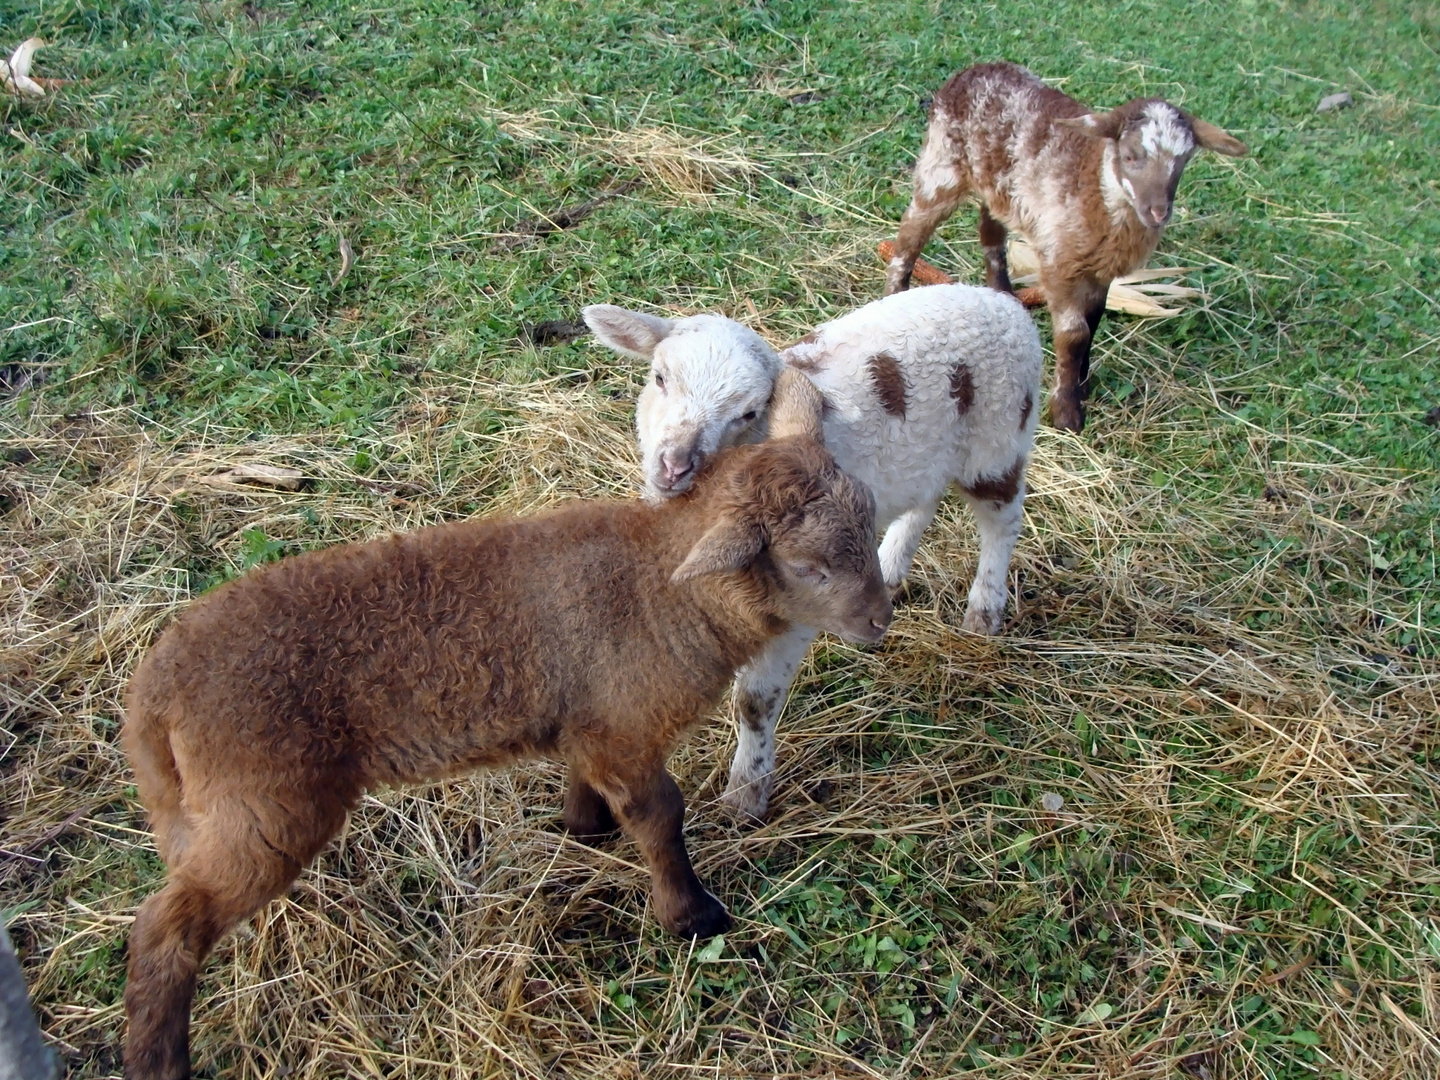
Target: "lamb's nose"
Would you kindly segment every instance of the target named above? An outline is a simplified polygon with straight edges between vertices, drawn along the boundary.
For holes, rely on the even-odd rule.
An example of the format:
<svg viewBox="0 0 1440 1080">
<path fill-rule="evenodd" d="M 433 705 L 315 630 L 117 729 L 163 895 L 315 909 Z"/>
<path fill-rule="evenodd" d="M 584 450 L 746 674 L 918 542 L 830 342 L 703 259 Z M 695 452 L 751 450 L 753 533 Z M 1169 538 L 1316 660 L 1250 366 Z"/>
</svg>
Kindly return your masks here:
<svg viewBox="0 0 1440 1080">
<path fill-rule="evenodd" d="M 1169 208 L 1161 206 L 1163 207 L 1153 207 L 1150 213 L 1156 225 L 1164 224 L 1169 215 Z"/>
<path fill-rule="evenodd" d="M 683 450 L 666 450 L 661 455 L 661 462 L 667 483 L 672 485 L 682 479 L 694 469 L 695 463 L 695 456 L 693 450 L 685 449 Z"/>
</svg>

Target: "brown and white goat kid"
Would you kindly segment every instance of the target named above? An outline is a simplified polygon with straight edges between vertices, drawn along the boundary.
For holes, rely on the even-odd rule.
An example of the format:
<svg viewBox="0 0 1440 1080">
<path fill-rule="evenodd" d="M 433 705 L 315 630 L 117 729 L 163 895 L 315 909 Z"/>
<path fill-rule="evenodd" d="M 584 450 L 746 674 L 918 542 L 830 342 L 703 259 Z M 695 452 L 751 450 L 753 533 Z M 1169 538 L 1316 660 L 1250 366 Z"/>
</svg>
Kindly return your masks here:
<svg viewBox="0 0 1440 1080">
<path fill-rule="evenodd" d="M 1246 146 L 1222 130 L 1158 98 L 1137 98 L 1108 113 L 1097 114 L 1014 63 L 975 64 L 952 77 L 934 97 L 925 140 L 914 170 L 914 196 L 902 219 L 886 278 L 886 295 L 907 289 L 915 262 L 929 238 L 968 194 L 980 202 L 979 235 L 986 262 L 986 281 L 992 288 L 1012 292 L 1005 255 L 1007 228 L 1021 232 L 1037 252 L 1040 264 L 1040 287 L 1052 316 L 1056 358 L 1056 387 L 1050 402 L 1051 420 L 1059 428 L 1078 431 L 1083 427 L 1092 337 L 1102 316 L 1110 282 L 1141 267 L 1153 251 L 1172 212 L 1176 189 L 1185 165 L 1198 147 L 1237 157 L 1248 152 Z"/>
<path fill-rule="evenodd" d="M 677 935 L 709 937 L 730 925 L 725 908 L 696 879 L 682 838 L 683 798 L 664 766 L 679 737 L 712 708 L 737 670 L 794 623 L 821 626 L 852 640 L 875 641 L 890 622 L 891 604 L 876 557 L 873 498 L 838 468 L 819 440 L 818 409 L 809 398 L 786 437 L 721 453 L 686 495 L 656 507 L 640 502 L 579 502 L 537 517 L 478 520 L 295 556 L 203 595 L 158 641 L 131 680 L 123 739 L 169 873 L 166 886 L 139 908 L 129 942 L 125 1071 L 130 1080 L 172 1080 L 189 1075 L 188 1023 L 199 967 L 219 937 L 283 891 L 334 836 L 367 789 L 434 780 L 537 756 L 561 759 L 570 772 L 563 817 L 571 832 L 590 837 L 620 827 L 637 843 L 650 869 L 656 919 Z"/>
</svg>

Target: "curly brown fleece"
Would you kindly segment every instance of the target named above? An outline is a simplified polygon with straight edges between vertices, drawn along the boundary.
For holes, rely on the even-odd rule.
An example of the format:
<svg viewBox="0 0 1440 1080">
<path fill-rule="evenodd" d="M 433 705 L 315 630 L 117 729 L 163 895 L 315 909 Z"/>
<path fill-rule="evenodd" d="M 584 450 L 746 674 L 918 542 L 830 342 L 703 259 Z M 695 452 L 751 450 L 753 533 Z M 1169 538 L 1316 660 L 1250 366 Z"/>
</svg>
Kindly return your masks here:
<svg viewBox="0 0 1440 1080">
<path fill-rule="evenodd" d="M 681 833 L 684 800 L 663 766 L 677 741 L 715 702 L 738 668 L 799 618 L 857 638 L 874 639 L 889 621 L 889 601 L 876 564 L 872 502 L 812 437 L 796 436 L 722 454 L 690 496 L 654 508 L 637 502 L 576 503 L 537 517 L 472 521 L 297 556 L 248 575 L 197 600 L 158 642 L 133 676 L 123 738 L 170 874 L 165 888 L 141 905 L 130 940 L 126 1075 L 147 1080 L 188 1076 L 188 1021 L 198 968 L 220 935 L 280 893 L 335 834 L 367 788 L 440 778 L 537 756 L 560 758 L 571 767 L 564 822 L 581 835 L 603 834 L 618 823 L 639 845 L 650 867 L 657 919 L 676 934 L 709 936 L 726 928 L 729 915 L 693 874 Z"/>
</svg>

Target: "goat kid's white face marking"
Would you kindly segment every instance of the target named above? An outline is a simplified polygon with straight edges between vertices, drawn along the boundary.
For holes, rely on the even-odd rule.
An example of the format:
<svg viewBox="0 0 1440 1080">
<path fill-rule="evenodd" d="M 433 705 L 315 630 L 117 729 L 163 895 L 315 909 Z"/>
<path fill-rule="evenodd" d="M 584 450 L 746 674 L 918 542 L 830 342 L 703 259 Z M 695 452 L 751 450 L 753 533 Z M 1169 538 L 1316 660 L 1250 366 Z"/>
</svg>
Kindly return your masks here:
<svg viewBox="0 0 1440 1080">
<path fill-rule="evenodd" d="M 1152 102 L 1146 106 L 1143 112 L 1144 121 L 1139 129 L 1143 148 L 1150 154 L 1164 153 L 1174 157 L 1188 157 L 1195 150 L 1195 140 L 1189 125 L 1174 107 L 1162 102 Z"/>
<path fill-rule="evenodd" d="M 1141 223 L 1148 228 L 1160 228 L 1168 222 L 1173 211 L 1173 201 L 1183 169 L 1196 148 L 1193 132 L 1187 120 L 1175 107 L 1163 102 L 1151 102 L 1145 106 L 1138 123 L 1132 123 L 1116 140 L 1115 162 L 1119 183 Z"/>
<path fill-rule="evenodd" d="M 678 321 L 674 331 L 655 348 L 648 382 L 640 396 L 637 409 L 637 433 L 642 455 L 645 497 L 654 503 L 687 491 L 700 469 L 721 448 L 759 437 L 780 363 L 778 357 L 750 330 L 722 316 L 704 315 Z M 676 478 L 675 465 L 689 464 L 689 469 Z"/>
</svg>

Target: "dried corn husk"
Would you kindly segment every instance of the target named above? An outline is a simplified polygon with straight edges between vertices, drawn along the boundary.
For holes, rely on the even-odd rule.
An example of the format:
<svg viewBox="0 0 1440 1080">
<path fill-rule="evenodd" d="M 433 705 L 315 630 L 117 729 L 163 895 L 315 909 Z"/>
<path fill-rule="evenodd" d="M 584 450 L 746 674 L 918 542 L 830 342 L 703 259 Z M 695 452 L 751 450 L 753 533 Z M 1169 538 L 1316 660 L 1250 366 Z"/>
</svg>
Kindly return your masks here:
<svg viewBox="0 0 1440 1080">
<path fill-rule="evenodd" d="M 20 96 L 41 97 L 45 96 L 45 90 L 40 84 L 30 77 L 30 68 L 35 51 L 44 45 L 43 39 L 32 37 L 24 41 L 16 48 L 7 61 L 0 61 L 0 84 L 9 92 Z"/>
<path fill-rule="evenodd" d="M 1194 267 L 1161 267 L 1142 269 L 1112 282 L 1106 300 L 1107 309 L 1143 317 L 1160 318 L 1183 314 L 1183 306 L 1164 306 L 1163 300 L 1173 305 L 1204 296 L 1202 289 L 1174 284 L 1160 279 L 1179 277 L 1198 269 Z M 1034 251 L 1024 240 L 1011 241 L 1007 254 L 1012 283 L 1017 286 L 1017 296 L 1028 307 L 1044 306 L 1044 296 L 1038 286 L 1039 263 Z M 917 285 L 950 284 L 953 280 L 948 274 L 922 259 L 916 259 L 911 279 Z M 888 263 L 894 252 L 894 241 L 881 241 L 877 249 L 882 261 Z"/>
<path fill-rule="evenodd" d="M 1112 281 L 1106 300 L 1106 309 L 1149 318 L 1172 317 L 1183 313 L 1184 306 L 1168 306 L 1203 297 L 1201 289 L 1166 282 L 1160 279 L 1181 277 L 1199 268 L 1193 267 L 1157 267 L 1143 269 Z M 1034 285 L 1038 281 L 1039 261 L 1033 249 L 1024 240 L 1014 239 L 1009 245 L 1007 256 L 1013 283 L 1018 286 Z"/>
<path fill-rule="evenodd" d="M 298 491 L 305 478 L 304 474 L 296 469 L 254 462 L 238 465 L 224 472 L 192 477 L 192 482 L 219 488 L 248 488 L 261 487 L 289 491 Z"/>
</svg>

